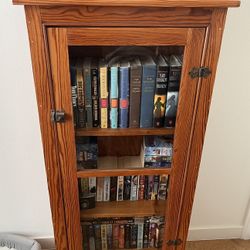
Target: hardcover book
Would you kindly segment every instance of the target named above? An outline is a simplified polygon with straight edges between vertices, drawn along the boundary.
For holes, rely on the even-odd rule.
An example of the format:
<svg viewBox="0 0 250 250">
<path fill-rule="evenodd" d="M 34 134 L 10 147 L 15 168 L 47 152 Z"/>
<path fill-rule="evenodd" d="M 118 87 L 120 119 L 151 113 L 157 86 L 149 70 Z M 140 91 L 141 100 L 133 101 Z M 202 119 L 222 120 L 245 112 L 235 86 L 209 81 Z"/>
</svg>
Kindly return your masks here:
<svg viewBox="0 0 250 250">
<path fill-rule="evenodd" d="M 112 228 L 112 224 L 107 224 L 107 241 L 108 249 L 113 249 L 113 235 Z"/>
<path fill-rule="evenodd" d="M 141 80 L 142 72 L 142 68 L 140 60 L 136 58 L 130 62 L 130 97 L 129 116 L 129 127 L 134 128 L 138 128 L 140 124 L 140 110 L 141 94 L 141 90 L 142 78 Z"/>
<path fill-rule="evenodd" d="M 138 200 L 138 192 L 139 180 L 139 176 L 137 175 L 133 176 L 131 178 L 131 191 L 130 200 Z"/>
<path fill-rule="evenodd" d="M 124 176 L 124 187 L 123 200 L 130 200 L 131 188 L 131 176 Z"/>
<path fill-rule="evenodd" d="M 100 78 L 100 118 L 101 128 L 108 128 L 108 70 L 107 65 L 104 61 L 100 61 L 100 72 L 99 70 Z"/>
<path fill-rule="evenodd" d="M 83 62 L 80 60 L 78 60 L 76 66 L 76 71 L 77 87 L 77 91 L 78 97 L 77 95 L 78 104 L 77 102 L 78 108 L 78 121 L 77 123 L 80 128 L 84 128 L 86 126 L 86 122 L 85 103 L 85 98 L 84 94 L 85 90 L 85 85 L 83 75 Z"/>
<path fill-rule="evenodd" d="M 119 74 L 119 127 L 122 128 L 127 128 L 128 126 L 128 119 L 129 99 L 129 69 L 130 65 L 129 62 L 122 62 L 120 63 Z"/>
<path fill-rule="evenodd" d="M 85 101 L 86 119 L 86 127 L 90 127 L 89 128 L 93 127 L 92 110 L 92 96 L 91 77 L 91 58 L 85 58 L 84 61 L 83 66 L 83 70 L 85 86 Z"/>
<path fill-rule="evenodd" d="M 138 195 L 138 200 L 142 200 L 144 199 L 145 183 L 145 176 L 141 175 L 139 176 L 139 180 Z"/>
<path fill-rule="evenodd" d="M 167 101 L 165 115 L 165 127 L 175 127 L 176 116 L 177 112 L 178 102 L 178 98 L 179 92 L 175 91 L 169 91 L 167 95 Z"/>
<path fill-rule="evenodd" d="M 120 225 L 119 228 L 119 245 L 118 243 L 119 248 L 124 248 L 125 246 L 125 229 L 124 225 Z"/>
<path fill-rule="evenodd" d="M 131 234 L 131 229 L 129 224 L 126 224 L 125 227 L 125 248 L 128 249 L 130 248 L 130 244 Z"/>
<path fill-rule="evenodd" d="M 105 224 L 101 224 L 101 238 L 102 246 L 102 250 L 108 250 L 107 237 L 107 225 Z"/>
<path fill-rule="evenodd" d="M 110 177 L 110 201 L 116 201 L 117 199 L 117 178 L 116 176 L 114 177 Z"/>
<path fill-rule="evenodd" d="M 144 225 L 143 240 L 143 248 L 148 248 L 149 246 L 149 233 L 150 225 L 149 218 L 147 217 L 145 217 L 144 221 Z"/>
<path fill-rule="evenodd" d="M 99 127 L 100 123 L 99 118 L 99 74 L 98 65 L 97 61 L 93 60 L 92 59 L 91 66 L 91 78 L 92 96 L 92 113 L 93 127 Z"/>
<path fill-rule="evenodd" d="M 137 238 L 138 230 L 138 226 L 137 224 L 134 224 L 130 225 L 130 248 L 137 248 Z"/>
<path fill-rule="evenodd" d="M 96 250 L 102 250 L 102 246 L 101 233 L 101 226 L 99 224 L 95 224 L 94 227 L 95 243 Z"/>
<path fill-rule="evenodd" d="M 122 176 L 118 176 L 117 181 L 117 201 L 123 201 L 123 197 L 124 181 L 124 177 Z"/>
<path fill-rule="evenodd" d="M 109 201 L 110 199 L 110 177 L 104 177 L 104 192 L 103 201 Z"/>
<path fill-rule="evenodd" d="M 138 227 L 137 234 L 137 247 L 138 249 L 142 249 L 143 247 L 143 239 L 144 223 L 144 218 L 138 218 L 135 220 L 135 224 L 137 224 L 137 229 Z"/>
<path fill-rule="evenodd" d="M 157 68 L 156 85 L 154 99 L 154 104 L 153 121 L 154 127 L 163 127 L 164 125 L 164 120 L 166 103 L 167 87 L 168 82 L 169 66 L 163 57 L 164 56 L 159 55 L 157 59 Z"/>
<path fill-rule="evenodd" d="M 114 249 L 118 249 L 119 247 L 119 232 L 120 228 L 119 224 L 113 224 L 113 247 Z"/>
<path fill-rule="evenodd" d="M 117 128 L 118 126 L 118 79 L 119 81 L 118 76 L 119 65 L 117 62 L 116 64 L 112 64 L 110 68 L 110 127 L 113 128 Z"/>
<path fill-rule="evenodd" d="M 94 250 L 96 249 L 95 245 L 94 230 L 93 225 L 89 225 L 88 228 L 88 236 L 89 246 L 89 250 Z"/>
<path fill-rule="evenodd" d="M 73 62 L 72 62 L 70 66 L 70 72 L 71 82 L 71 86 L 72 104 L 73 110 L 74 126 L 77 127 L 78 127 L 78 114 L 77 101 L 78 103 L 77 96 L 77 71 L 75 66 Z"/>
<path fill-rule="evenodd" d="M 153 123 L 153 117 L 154 97 L 155 90 L 156 72 L 156 65 L 153 60 L 152 58 L 143 58 L 142 60 L 141 58 L 142 66 L 142 82 L 141 97 L 140 118 L 140 127 L 143 128 L 148 128 L 152 127 Z"/>
</svg>

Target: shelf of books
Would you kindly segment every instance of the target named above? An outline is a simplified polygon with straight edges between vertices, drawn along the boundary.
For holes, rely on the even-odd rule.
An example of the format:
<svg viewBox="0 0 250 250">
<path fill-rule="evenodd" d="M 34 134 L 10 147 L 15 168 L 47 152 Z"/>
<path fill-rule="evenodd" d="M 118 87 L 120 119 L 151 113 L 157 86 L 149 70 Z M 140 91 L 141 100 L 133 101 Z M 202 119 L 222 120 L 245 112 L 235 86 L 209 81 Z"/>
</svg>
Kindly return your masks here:
<svg viewBox="0 0 250 250">
<path fill-rule="evenodd" d="M 81 220 L 84 250 L 133 249 L 154 249 L 162 247 L 169 183 L 171 179 L 175 123 L 177 112 L 179 87 L 182 67 L 182 61 L 183 47 L 107 47 L 97 46 L 95 47 L 69 47 L 73 114 L 74 118 L 76 150 L 76 160 L 79 195 L 79 206 L 81 210 Z"/>
</svg>

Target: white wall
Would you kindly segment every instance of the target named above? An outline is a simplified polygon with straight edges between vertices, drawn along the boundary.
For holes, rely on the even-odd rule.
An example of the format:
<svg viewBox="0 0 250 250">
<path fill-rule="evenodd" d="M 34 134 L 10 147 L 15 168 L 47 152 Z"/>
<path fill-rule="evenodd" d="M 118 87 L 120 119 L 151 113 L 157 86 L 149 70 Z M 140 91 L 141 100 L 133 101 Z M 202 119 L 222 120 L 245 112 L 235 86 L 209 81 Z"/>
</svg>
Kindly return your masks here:
<svg viewBox="0 0 250 250">
<path fill-rule="evenodd" d="M 227 23 L 209 120 L 200 173 L 192 218 L 190 238 L 196 239 L 218 237 L 239 237 L 244 223 L 248 200 L 250 196 L 250 162 L 249 158 L 250 140 L 250 73 L 250 1 L 244 0 L 241 9 L 230 9 Z M 0 128 L 0 231 L 16 232 L 34 237 L 45 237 L 53 235 L 48 195 L 36 105 L 24 13 L 22 7 L 12 6 L 10 1 L 0 1 L 0 23 L 1 27 L 0 38 Z"/>
</svg>

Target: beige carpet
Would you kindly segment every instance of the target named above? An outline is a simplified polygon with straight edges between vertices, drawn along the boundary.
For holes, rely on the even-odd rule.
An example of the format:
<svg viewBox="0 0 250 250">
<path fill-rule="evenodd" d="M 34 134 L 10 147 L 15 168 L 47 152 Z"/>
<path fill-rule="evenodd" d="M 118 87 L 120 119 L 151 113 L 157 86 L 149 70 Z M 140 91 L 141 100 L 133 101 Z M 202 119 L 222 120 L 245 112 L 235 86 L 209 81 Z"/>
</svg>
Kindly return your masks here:
<svg viewBox="0 0 250 250">
<path fill-rule="evenodd" d="M 250 250 L 250 240 L 246 241 L 242 240 L 238 240 L 234 239 L 236 240 L 224 240 L 206 241 L 188 242 L 187 245 L 186 250 Z"/>
</svg>

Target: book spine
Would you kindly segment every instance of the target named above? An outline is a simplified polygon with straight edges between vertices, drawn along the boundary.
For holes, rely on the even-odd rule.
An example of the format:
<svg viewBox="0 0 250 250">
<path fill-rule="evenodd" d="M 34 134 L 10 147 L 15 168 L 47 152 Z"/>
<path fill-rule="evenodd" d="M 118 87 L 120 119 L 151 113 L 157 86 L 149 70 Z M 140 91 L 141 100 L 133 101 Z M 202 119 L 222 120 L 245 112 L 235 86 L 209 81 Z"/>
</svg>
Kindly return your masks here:
<svg viewBox="0 0 250 250">
<path fill-rule="evenodd" d="M 142 249 L 143 247 L 143 238 L 144 224 L 142 223 L 138 223 L 138 227 L 137 242 L 137 248 Z"/>
<path fill-rule="evenodd" d="M 89 177 L 89 192 L 95 194 L 96 192 L 96 177 Z"/>
<path fill-rule="evenodd" d="M 142 200 L 144 199 L 145 183 L 145 176 L 141 175 L 140 177 L 139 175 L 139 181 L 138 196 L 138 200 Z"/>
<path fill-rule="evenodd" d="M 150 223 L 148 218 L 145 218 L 144 222 L 144 226 L 143 239 L 143 248 L 148 248 L 149 246 L 149 231 Z"/>
<path fill-rule="evenodd" d="M 124 225 L 120 225 L 119 228 L 119 241 L 118 245 L 119 249 L 123 249 L 125 246 L 125 229 Z"/>
<path fill-rule="evenodd" d="M 107 225 L 105 224 L 101 224 L 101 238 L 102 246 L 102 250 L 108 250 L 107 239 Z"/>
<path fill-rule="evenodd" d="M 124 189 L 123 196 L 123 200 L 130 200 L 131 186 L 131 176 L 124 176 Z"/>
<path fill-rule="evenodd" d="M 99 127 L 99 96 L 98 79 L 98 70 L 99 69 L 95 68 L 91 70 L 91 76 L 92 94 L 92 102 L 93 112 L 92 110 L 93 127 Z"/>
<path fill-rule="evenodd" d="M 89 237 L 89 250 L 94 250 L 96 249 L 95 245 L 94 230 L 93 225 L 89 225 L 88 229 Z"/>
<path fill-rule="evenodd" d="M 83 249 L 86 250 L 90 250 L 89 245 L 89 240 L 88 229 L 88 225 L 82 225 L 82 229 L 83 245 Z"/>
<path fill-rule="evenodd" d="M 154 100 L 154 106 L 153 119 L 154 127 L 163 127 L 164 125 L 164 120 L 166 103 L 167 87 L 168 79 L 169 67 L 162 66 L 158 66 L 157 69 L 156 86 Z"/>
<path fill-rule="evenodd" d="M 131 234 L 130 239 L 130 248 L 137 248 L 137 239 L 138 229 L 138 225 L 134 224 L 132 225 L 130 225 L 130 236 Z"/>
<path fill-rule="evenodd" d="M 96 200 L 97 202 L 102 201 L 103 201 L 103 197 L 104 189 L 103 190 L 104 186 L 104 178 L 102 177 L 98 177 L 97 180 L 97 189 Z"/>
<path fill-rule="evenodd" d="M 158 197 L 157 195 L 158 200 L 166 200 L 167 194 L 168 179 L 168 175 L 164 175 L 160 176 L 160 178 L 158 192 Z"/>
<path fill-rule="evenodd" d="M 182 67 L 180 66 L 170 66 L 169 71 L 169 76 L 168 87 L 168 91 L 178 91 L 180 86 L 180 82 L 181 76 Z"/>
<path fill-rule="evenodd" d="M 144 199 L 147 200 L 148 198 L 148 176 L 143 177 L 145 178 L 144 184 L 145 182 L 144 187 Z"/>
<path fill-rule="evenodd" d="M 117 197 L 117 177 L 110 177 L 110 201 L 116 201 Z"/>
<path fill-rule="evenodd" d="M 101 67 L 100 70 L 100 116 L 101 128 L 107 128 L 108 126 L 108 90 L 107 67 Z"/>
<path fill-rule="evenodd" d="M 117 183 L 117 201 L 123 201 L 123 197 L 124 181 L 124 177 L 122 176 L 118 176 Z"/>
<path fill-rule="evenodd" d="M 153 247 L 151 248 L 155 247 L 156 235 L 156 224 L 154 223 L 150 223 L 149 234 L 149 247 Z"/>
<path fill-rule="evenodd" d="M 152 127 L 153 123 L 153 106 L 155 89 L 156 71 L 156 66 L 152 65 L 153 66 L 143 66 L 142 84 L 141 97 L 141 104 L 140 115 L 141 113 L 140 122 L 140 127 L 143 128 L 148 128 Z"/>
<path fill-rule="evenodd" d="M 113 235 L 112 228 L 112 224 L 107 224 L 107 241 L 108 249 L 113 249 Z"/>
<path fill-rule="evenodd" d="M 104 192 L 103 201 L 109 201 L 110 199 L 110 177 L 104 177 Z"/>
<path fill-rule="evenodd" d="M 176 91 L 169 91 L 167 94 L 167 99 L 165 115 L 165 119 L 164 126 L 167 127 L 174 127 L 175 125 L 177 110 L 178 101 L 178 97 L 179 93 Z"/>
<path fill-rule="evenodd" d="M 117 224 L 113 224 L 113 249 L 118 249 L 119 247 L 119 230 L 120 226 Z"/>
<path fill-rule="evenodd" d="M 86 61 L 84 64 L 84 73 L 85 91 L 85 98 L 86 120 L 86 127 L 90 128 L 93 127 L 92 110 L 92 96 L 91 79 L 91 78 L 90 60 L 86 58 Z"/>
<path fill-rule="evenodd" d="M 118 124 L 118 67 L 111 67 L 110 72 L 110 127 L 113 128 L 117 128 Z"/>
<path fill-rule="evenodd" d="M 95 224 L 94 226 L 95 240 L 95 244 L 96 250 L 102 250 L 102 246 L 101 231 L 101 226 L 99 224 Z"/>
<path fill-rule="evenodd" d="M 155 175 L 154 177 L 154 181 L 153 190 L 151 197 L 151 200 L 157 200 L 158 191 L 159 185 L 160 176 L 159 175 Z"/>
<path fill-rule="evenodd" d="M 78 121 L 77 116 L 78 114 L 77 109 L 77 101 L 78 103 L 77 96 L 77 72 L 75 67 L 73 66 L 71 66 L 70 69 L 71 85 L 72 102 L 73 110 L 73 117 L 74 125 L 76 128 L 78 124 L 77 123 L 77 119 Z"/>
<path fill-rule="evenodd" d="M 81 194 L 84 195 L 88 194 L 89 192 L 89 183 L 88 178 L 81 178 L 81 182 L 80 180 L 81 184 Z"/>
<path fill-rule="evenodd" d="M 77 67 L 77 91 L 78 97 L 77 95 L 78 105 L 78 127 L 82 128 L 86 126 L 85 103 L 84 91 L 84 87 L 83 70 L 81 67 Z"/>
<path fill-rule="evenodd" d="M 136 176 L 132 176 L 131 181 L 131 191 L 130 200 L 138 200 L 138 190 L 139 182 L 139 178 L 136 174 Z"/>
<path fill-rule="evenodd" d="M 130 248 L 130 246 L 131 232 L 130 234 L 131 229 L 129 224 L 126 224 L 125 227 L 125 248 L 128 249 Z"/>
<path fill-rule="evenodd" d="M 129 127 L 134 128 L 138 128 L 140 123 L 140 111 L 141 91 L 141 78 L 142 70 L 141 66 L 137 66 L 139 67 L 131 67 L 130 74 L 130 102 L 129 121 Z"/>
<path fill-rule="evenodd" d="M 147 196 L 147 200 L 151 200 L 152 194 L 153 194 L 154 180 L 154 176 L 148 176 L 148 185 Z"/>
<path fill-rule="evenodd" d="M 120 67 L 119 70 L 120 75 L 119 84 L 119 105 L 120 103 L 119 112 L 119 127 L 122 128 L 127 128 L 128 126 L 128 120 L 129 94 L 129 68 L 127 67 Z"/>
</svg>

